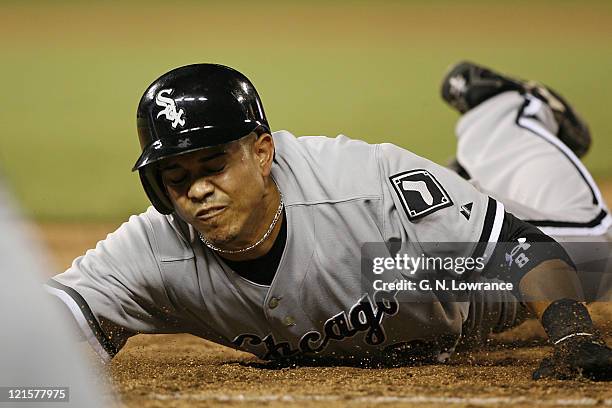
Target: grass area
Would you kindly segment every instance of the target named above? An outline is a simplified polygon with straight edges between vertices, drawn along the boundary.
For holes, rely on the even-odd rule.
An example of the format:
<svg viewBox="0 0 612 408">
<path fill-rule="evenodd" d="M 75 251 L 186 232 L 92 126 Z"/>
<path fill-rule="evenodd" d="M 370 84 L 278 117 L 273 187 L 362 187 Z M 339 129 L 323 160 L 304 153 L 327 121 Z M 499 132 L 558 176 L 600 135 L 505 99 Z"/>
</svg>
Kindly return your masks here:
<svg viewBox="0 0 612 408">
<path fill-rule="evenodd" d="M 64 3 L 4 3 L 0 7 L 0 39 L 4 101 L 0 114 L 0 166 L 27 212 L 42 220 L 98 220 L 122 218 L 147 206 L 137 175 L 129 172 L 139 152 L 135 129 L 135 109 L 142 92 L 153 79 L 174 66 L 207 60 L 234 66 L 249 76 L 258 87 L 273 129 L 287 129 L 298 135 L 311 134 L 335 135 L 341 133 L 372 142 L 391 141 L 439 162 L 445 162 L 454 152 L 453 126 L 457 117 L 438 97 L 438 84 L 447 66 L 466 57 L 524 77 L 538 79 L 562 91 L 587 118 L 594 133 L 595 145 L 585 162 L 597 177 L 612 177 L 612 129 L 607 101 L 612 92 L 612 52 L 612 7 L 605 2 L 522 2 L 492 6 L 479 0 L 473 3 L 377 2 L 319 3 L 315 6 L 275 2 L 242 3 L 156 2 L 144 8 L 141 1 L 134 5 L 68 2 Z"/>
</svg>

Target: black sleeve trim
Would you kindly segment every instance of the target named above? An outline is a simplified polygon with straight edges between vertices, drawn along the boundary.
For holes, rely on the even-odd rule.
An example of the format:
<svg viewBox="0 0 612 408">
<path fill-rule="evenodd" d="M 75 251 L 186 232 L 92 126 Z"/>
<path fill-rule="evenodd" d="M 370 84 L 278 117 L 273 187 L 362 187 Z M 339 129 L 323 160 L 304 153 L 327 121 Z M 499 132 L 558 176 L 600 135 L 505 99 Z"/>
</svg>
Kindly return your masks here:
<svg viewBox="0 0 612 408">
<path fill-rule="evenodd" d="M 491 236 L 495 225 L 495 221 L 497 217 L 497 213 L 498 209 L 497 201 L 489 197 L 488 199 L 487 208 L 484 220 L 483 225 L 482 231 L 472 256 L 476 259 L 476 258 L 485 257 L 485 253 L 489 252 L 491 251 L 487 251 L 488 246 L 491 245 L 490 241 L 497 242 L 498 238 L 491 240 Z"/>
<path fill-rule="evenodd" d="M 485 216 L 485 218 L 481 235 L 479 239 L 479 243 L 485 243 L 489 241 L 496 217 L 497 203 L 493 198 L 489 197 L 488 199 L 487 210 Z"/>
<path fill-rule="evenodd" d="M 110 357 L 114 357 L 118 352 L 117 348 L 108 337 L 103 330 L 98 321 L 85 300 L 77 291 L 50 278 L 46 285 L 64 292 L 73 299 L 78 306 L 94 335 L 100 344 Z"/>
</svg>

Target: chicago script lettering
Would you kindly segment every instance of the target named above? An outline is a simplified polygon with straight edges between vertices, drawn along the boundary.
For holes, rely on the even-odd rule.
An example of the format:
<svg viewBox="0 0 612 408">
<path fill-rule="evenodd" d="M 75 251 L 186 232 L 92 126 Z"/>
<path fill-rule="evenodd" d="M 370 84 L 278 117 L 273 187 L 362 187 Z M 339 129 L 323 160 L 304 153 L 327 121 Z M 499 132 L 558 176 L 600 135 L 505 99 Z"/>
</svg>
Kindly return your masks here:
<svg viewBox="0 0 612 408">
<path fill-rule="evenodd" d="M 387 339 L 382 322 L 385 316 L 394 316 L 399 311 L 399 304 L 396 298 L 397 292 L 377 291 L 374 295 L 374 303 L 368 294 L 362 296 L 357 303 L 353 305 L 348 313 L 343 311 L 331 317 L 324 323 L 322 332 L 314 330 L 306 333 L 300 338 L 297 350 L 287 341 L 277 342 L 271 332 L 262 339 L 257 334 L 240 334 L 232 342 L 237 348 L 245 348 L 246 346 L 265 347 L 265 353 L 262 359 L 278 359 L 290 357 L 300 353 L 321 353 L 327 346 L 331 340 L 340 341 L 360 333 L 365 333 L 364 342 L 369 345 L 374 346 L 383 344 Z"/>
</svg>

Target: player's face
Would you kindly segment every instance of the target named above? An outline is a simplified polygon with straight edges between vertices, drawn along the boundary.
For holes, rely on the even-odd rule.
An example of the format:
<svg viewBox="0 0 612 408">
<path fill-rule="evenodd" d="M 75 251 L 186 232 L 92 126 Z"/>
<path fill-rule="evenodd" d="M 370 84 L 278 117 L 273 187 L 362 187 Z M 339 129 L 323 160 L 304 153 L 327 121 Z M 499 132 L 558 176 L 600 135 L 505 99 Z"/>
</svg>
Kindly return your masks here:
<svg viewBox="0 0 612 408">
<path fill-rule="evenodd" d="M 266 210 L 264 206 L 267 182 L 271 166 L 274 148 L 271 136 L 265 133 L 258 138 L 252 134 L 242 139 L 222 146 L 202 149 L 195 152 L 167 159 L 161 163 L 160 167 L 163 181 L 177 214 L 185 221 L 193 226 L 214 244 L 230 249 L 235 248 L 242 248 L 258 238 Z"/>
</svg>

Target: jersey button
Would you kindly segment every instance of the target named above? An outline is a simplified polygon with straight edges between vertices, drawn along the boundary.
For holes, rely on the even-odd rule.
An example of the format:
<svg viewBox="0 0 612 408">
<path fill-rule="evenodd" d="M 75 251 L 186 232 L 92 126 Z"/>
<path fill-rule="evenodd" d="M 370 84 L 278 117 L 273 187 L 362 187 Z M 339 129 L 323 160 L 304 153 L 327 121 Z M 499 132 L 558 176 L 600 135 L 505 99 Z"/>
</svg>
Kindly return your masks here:
<svg viewBox="0 0 612 408">
<path fill-rule="evenodd" d="M 287 316 L 283 319 L 283 323 L 287 326 L 293 326 L 297 323 L 295 323 L 295 319 L 291 316 Z"/>
<path fill-rule="evenodd" d="M 268 306 L 270 309 L 274 309 L 275 308 L 279 305 L 280 299 L 281 298 L 273 297 L 269 300 Z"/>
</svg>

